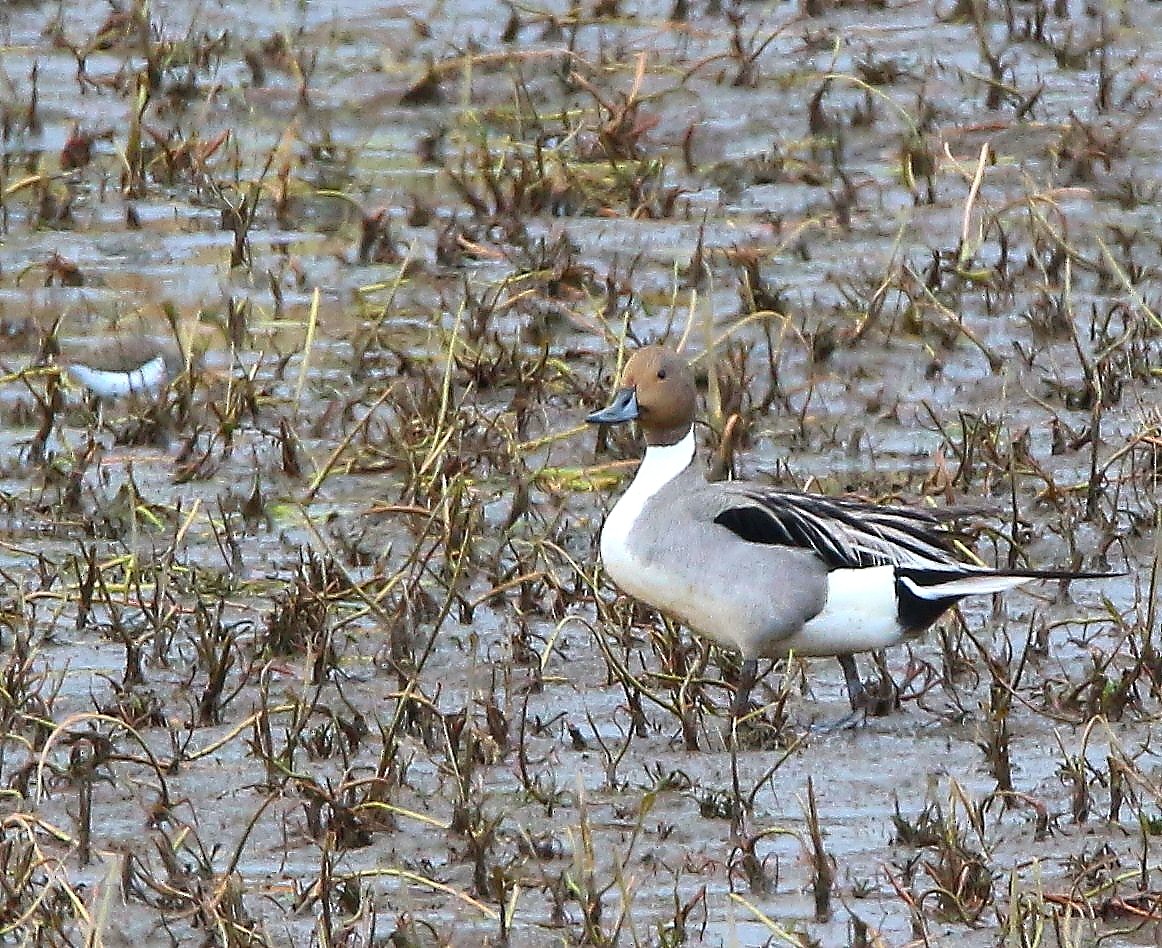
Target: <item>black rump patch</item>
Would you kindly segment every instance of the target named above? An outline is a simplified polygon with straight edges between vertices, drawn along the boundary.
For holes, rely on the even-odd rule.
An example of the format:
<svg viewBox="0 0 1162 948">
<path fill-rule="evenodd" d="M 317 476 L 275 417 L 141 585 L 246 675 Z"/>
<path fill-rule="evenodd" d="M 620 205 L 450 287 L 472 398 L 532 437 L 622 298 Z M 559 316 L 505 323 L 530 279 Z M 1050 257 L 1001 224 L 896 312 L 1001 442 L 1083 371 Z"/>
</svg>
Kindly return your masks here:
<svg viewBox="0 0 1162 948">
<path fill-rule="evenodd" d="M 896 572 L 895 590 L 898 607 L 897 617 L 902 627 L 910 631 L 920 631 L 929 627 L 944 613 L 962 599 L 962 595 L 947 596 L 934 599 L 928 599 L 917 596 L 903 580 L 906 578 L 916 585 L 922 587 L 949 581 L 950 577 L 948 571 L 917 569 L 919 568 L 897 567 Z"/>
</svg>

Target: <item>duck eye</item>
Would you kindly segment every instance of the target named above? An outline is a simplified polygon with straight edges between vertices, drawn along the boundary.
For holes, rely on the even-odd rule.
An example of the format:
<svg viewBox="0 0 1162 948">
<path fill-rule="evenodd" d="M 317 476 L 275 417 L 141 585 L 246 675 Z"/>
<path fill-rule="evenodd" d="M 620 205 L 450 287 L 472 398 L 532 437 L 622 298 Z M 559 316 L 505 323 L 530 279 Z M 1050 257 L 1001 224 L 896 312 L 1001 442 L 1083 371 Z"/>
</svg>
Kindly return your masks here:
<svg viewBox="0 0 1162 948">
<path fill-rule="evenodd" d="M 667 374 L 665 368 L 657 370 L 657 378 L 660 380 L 664 380 Z"/>
</svg>

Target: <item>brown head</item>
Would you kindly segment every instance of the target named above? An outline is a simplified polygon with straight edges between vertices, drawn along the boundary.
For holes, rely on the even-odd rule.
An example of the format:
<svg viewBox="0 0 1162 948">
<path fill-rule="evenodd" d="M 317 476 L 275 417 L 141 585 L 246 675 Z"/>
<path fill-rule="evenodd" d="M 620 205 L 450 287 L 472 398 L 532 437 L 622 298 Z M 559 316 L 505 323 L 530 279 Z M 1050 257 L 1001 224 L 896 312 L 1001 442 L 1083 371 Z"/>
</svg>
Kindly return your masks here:
<svg viewBox="0 0 1162 948">
<path fill-rule="evenodd" d="M 587 422 L 598 424 L 614 424 L 637 420 L 649 445 L 675 445 L 689 432 L 694 420 L 697 403 L 694 376 L 688 364 L 680 355 L 665 347 L 654 345 L 637 350 L 626 363 L 617 392 L 610 406 L 587 416 Z"/>
</svg>

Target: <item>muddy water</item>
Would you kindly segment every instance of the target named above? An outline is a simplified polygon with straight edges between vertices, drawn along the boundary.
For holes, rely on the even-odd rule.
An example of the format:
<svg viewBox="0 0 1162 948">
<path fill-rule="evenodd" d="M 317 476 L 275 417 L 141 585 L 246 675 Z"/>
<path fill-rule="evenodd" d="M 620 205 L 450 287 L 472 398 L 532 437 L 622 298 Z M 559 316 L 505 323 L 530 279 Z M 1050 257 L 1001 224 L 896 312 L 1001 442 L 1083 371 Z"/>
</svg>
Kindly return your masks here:
<svg viewBox="0 0 1162 948">
<path fill-rule="evenodd" d="M 1159 712 L 1158 609 L 1151 599 L 1159 505 L 1159 39 L 1158 5 L 745 3 L 722 13 L 701 2 L 677 23 L 668 4 L 306 3 L 223 3 L 161 3 L 118 19 L 106 3 L 12 3 L 0 10 L 4 224 L 0 258 L 3 634 L 3 929 L 13 940 L 239 944 L 512 943 L 905 944 L 1155 944 L 1158 778 L 1150 730 Z M 638 445 L 618 434 L 603 453 L 575 426 L 609 390 L 619 339 L 679 338 L 688 326 L 691 355 L 715 346 L 704 442 L 715 445 L 726 412 L 744 416 L 736 472 L 788 486 L 993 509 L 974 550 L 987 561 L 1123 570 L 1120 578 L 972 602 L 937 635 L 887 654 L 887 669 L 905 684 L 901 710 L 852 729 L 816 728 L 845 714 L 842 675 L 830 660 L 773 669 L 757 693 L 770 705 L 733 756 L 716 656 L 595 579 L 595 534 Z M 73 389 L 51 410 L 55 368 L 38 362 L 56 320 L 64 353 L 120 336 L 175 337 L 199 354 L 190 374 L 159 400 L 93 405 Z M 237 266 L 235 213 L 255 201 Z M 386 228 L 360 252 L 360 235 L 382 208 Z"/>
</svg>

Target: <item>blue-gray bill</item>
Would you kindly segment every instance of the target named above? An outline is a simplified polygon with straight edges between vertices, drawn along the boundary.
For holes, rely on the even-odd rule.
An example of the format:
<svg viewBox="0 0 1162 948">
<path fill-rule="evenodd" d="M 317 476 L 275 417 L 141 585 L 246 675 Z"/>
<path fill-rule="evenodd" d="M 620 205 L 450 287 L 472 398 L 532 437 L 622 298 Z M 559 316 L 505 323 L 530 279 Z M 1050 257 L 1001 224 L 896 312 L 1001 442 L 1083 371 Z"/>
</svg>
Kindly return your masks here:
<svg viewBox="0 0 1162 948">
<path fill-rule="evenodd" d="M 593 424 L 618 424 L 631 421 L 639 417 L 639 409 L 636 390 L 632 388 L 621 388 L 617 392 L 611 404 L 605 408 L 594 412 L 587 416 L 587 422 Z"/>
</svg>

